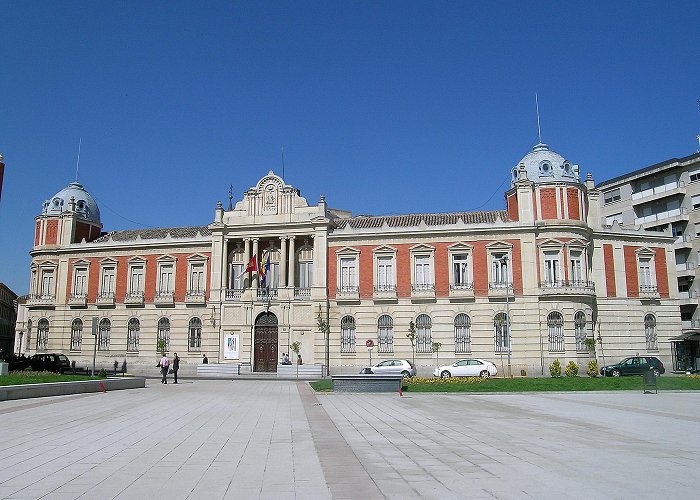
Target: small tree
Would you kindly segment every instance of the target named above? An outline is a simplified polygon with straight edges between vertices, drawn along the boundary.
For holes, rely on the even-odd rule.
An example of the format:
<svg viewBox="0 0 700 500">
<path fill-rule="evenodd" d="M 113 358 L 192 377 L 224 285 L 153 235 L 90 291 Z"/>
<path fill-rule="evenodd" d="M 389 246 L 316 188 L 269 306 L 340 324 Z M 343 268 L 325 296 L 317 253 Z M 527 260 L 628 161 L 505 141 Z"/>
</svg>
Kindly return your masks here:
<svg viewBox="0 0 700 500">
<path fill-rule="evenodd" d="M 557 378 L 561 377 L 561 365 L 560 360 L 556 359 L 550 364 L 549 371 L 550 369 L 550 374 L 552 378 Z"/>
<path fill-rule="evenodd" d="M 296 369 L 297 379 L 298 377 L 298 356 L 300 351 L 301 345 L 300 341 L 295 341 L 290 345 L 290 349 L 297 355 Z"/>
<path fill-rule="evenodd" d="M 592 353 L 594 357 L 595 355 L 595 346 L 596 342 L 595 338 L 591 337 L 586 337 L 584 340 L 584 344 L 588 351 Z"/>
<path fill-rule="evenodd" d="M 599 372 L 599 367 L 597 361 L 598 360 L 592 359 L 594 360 L 590 360 L 587 366 L 587 370 L 586 371 L 588 376 L 594 378 L 598 376 Z"/>
<path fill-rule="evenodd" d="M 410 321 L 409 326 L 409 331 L 406 336 L 410 340 L 412 349 L 413 357 L 413 363 L 415 367 L 415 345 L 416 329 L 414 321 Z"/>
<path fill-rule="evenodd" d="M 439 351 L 441 347 L 442 344 L 439 342 L 432 342 L 432 346 L 431 347 L 432 351 L 436 353 L 436 366 L 439 367 Z"/>
<path fill-rule="evenodd" d="M 162 354 L 160 355 L 165 355 L 166 349 L 166 343 L 165 339 L 158 339 L 157 342 L 157 351 Z"/>
<path fill-rule="evenodd" d="M 579 372 L 579 367 L 572 359 L 567 365 L 565 371 L 565 375 L 568 377 L 577 377 Z"/>
</svg>

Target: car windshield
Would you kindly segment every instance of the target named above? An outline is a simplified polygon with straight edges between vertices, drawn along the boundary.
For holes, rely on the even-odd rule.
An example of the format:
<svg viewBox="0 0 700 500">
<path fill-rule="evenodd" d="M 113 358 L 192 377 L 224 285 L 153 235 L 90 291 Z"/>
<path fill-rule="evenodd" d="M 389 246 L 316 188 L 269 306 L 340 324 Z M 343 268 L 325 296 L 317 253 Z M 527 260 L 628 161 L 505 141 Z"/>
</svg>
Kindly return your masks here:
<svg viewBox="0 0 700 500">
<path fill-rule="evenodd" d="M 63 356 L 62 354 L 58 356 L 61 361 L 66 361 L 67 363 L 68 359 L 64 354 Z"/>
</svg>

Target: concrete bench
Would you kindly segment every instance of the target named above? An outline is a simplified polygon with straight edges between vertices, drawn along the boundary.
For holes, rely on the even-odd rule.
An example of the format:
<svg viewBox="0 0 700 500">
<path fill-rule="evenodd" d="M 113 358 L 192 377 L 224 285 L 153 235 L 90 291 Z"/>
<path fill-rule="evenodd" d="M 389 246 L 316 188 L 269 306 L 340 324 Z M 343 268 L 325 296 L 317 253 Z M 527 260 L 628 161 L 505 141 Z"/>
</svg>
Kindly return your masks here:
<svg viewBox="0 0 700 500">
<path fill-rule="evenodd" d="M 399 392 L 404 378 L 400 375 L 355 374 L 348 374 L 346 375 L 333 375 L 332 380 L 333 392 Z"/>
<path fill-rule="evenodd" d="M 325 365 L 317 364 L 287 365 L 277 364 L 277 378 L 292 378 L 315 379 L 319 379 L 323 377 L 326 372 Z"/>
<path fill-rule="evenodd" d="M 196 374 L 198 377 L 217 378 L 225 378 L 236 377 L 240 375 L 240 364 L 221 363 L 223 364 L 198 364 L 196 370 Z"/>
</svg>

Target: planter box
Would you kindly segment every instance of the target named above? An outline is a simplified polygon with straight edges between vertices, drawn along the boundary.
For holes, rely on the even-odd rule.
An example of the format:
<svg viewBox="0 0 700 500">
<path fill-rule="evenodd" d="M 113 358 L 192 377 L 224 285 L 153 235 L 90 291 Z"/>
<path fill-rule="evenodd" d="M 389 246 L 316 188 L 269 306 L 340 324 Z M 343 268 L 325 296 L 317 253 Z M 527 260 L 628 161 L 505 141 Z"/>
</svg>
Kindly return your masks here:
<svg viewBox="0 0 700 500">
<path fill-rule="evenodd" d="M 404 378 L 400 375 L 353 374 L 347 375 L 332 375 L 333 392 L 399 392 Z"/>
</svg>

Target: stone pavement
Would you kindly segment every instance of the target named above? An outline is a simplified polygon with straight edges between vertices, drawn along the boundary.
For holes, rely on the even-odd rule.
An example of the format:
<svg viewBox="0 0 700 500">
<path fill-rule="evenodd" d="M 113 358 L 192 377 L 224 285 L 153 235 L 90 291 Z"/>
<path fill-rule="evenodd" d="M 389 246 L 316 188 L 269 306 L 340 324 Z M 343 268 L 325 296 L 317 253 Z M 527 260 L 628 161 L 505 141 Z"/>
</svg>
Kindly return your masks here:
<svg viewBox="0 0 700 500">
<path fill-rule="evenodd" d="M 646 396 L 643 392 L 467 395 L 463 394 L 313 394 L 305 382 L 244 380 L 224 381 L 185 380 L 176 386 L 150 381 L 145 389 L 0 402 L 0 498 L 97 499 L 339 499 L 576 498 L 700 498 L 700 467 L 697 456 L 700 445 L 700 393 L 664 393 Z"/>
</svg>

